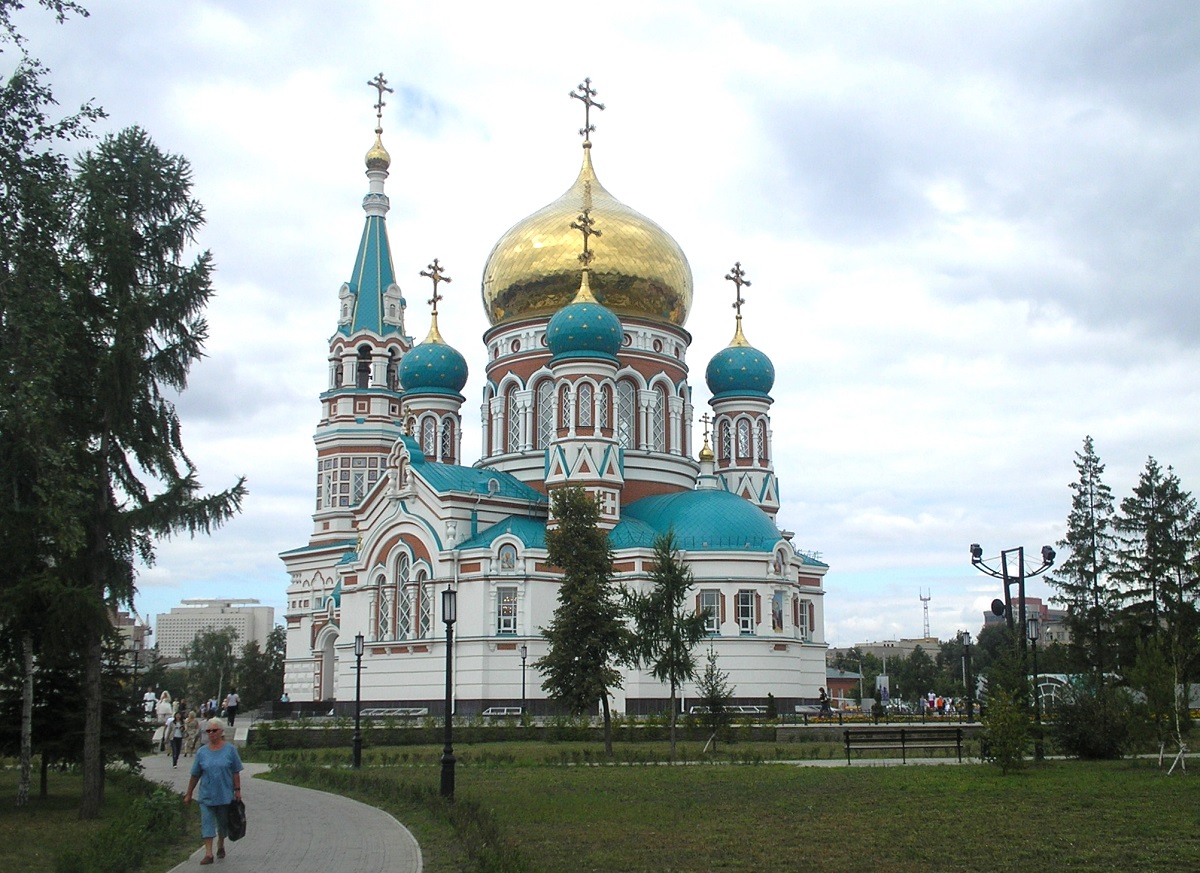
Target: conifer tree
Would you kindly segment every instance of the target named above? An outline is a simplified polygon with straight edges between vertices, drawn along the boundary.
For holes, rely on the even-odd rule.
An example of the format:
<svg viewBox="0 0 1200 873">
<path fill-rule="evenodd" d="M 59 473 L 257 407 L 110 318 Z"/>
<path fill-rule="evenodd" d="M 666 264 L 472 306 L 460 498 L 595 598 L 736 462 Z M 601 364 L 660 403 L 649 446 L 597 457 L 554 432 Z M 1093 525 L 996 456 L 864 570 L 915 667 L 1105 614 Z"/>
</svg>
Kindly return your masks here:
<svg viewBox="0 0 1200 873">
<path fill-rule="evenodd" d="M 1065 537 L 1056 544 L 1068 553 L 1047 579 L 1057 592 L 1052 599 L 1067 608 L 1072 651 L 1078 667 L 1092 674 L 1097 683 L 1103 675 L 1108 661 L 1106 649 L 1112 643 L 1108 632 L 1118 605 L 1118 592 L 1111 574 L 1116 544 L 1113 528 L 1115 511 L 1111 490 L 1102 480 L 1105 467 L 1096 454 L 1092 437 L 1086 436 L 1081 452 L 1076 452 L 1075 466 L 1079 476 L 1076 482 L 1071 483 L 1072 501 Z"/>
<path fill-rule="evenodd" d="M 693 584 L 691 569 L 679 557 L 673 532 L 669 531 L 654 542 L 654 567 L 650 574 L 651 588 L 645 592 L 625 592 L 625 606 L 634 628 L 628 658 L 635 666 L 648 666 L 652 676 L 669 684 L 670 716 L 670 758 L 674 759 L 676 745 L 677 709 L 676 701 L 679 686 L 696 675 L 695 647 L 706 635 L 704 613 L 693 610 L 684 610 L 684 603 Z"/>
<path fill-rule="evenodd" d="M 706 656 L 706 666 L 697 683 L 698 702 L 704 709 L 704 721 L 712 733 L 709 741 L 715 750 L 718 734 L 728 724 L 730 717 L 729 702 L 736 690 L 729 682 L 729 674 L 719 668 L 717 655 L 711 643 Z"/>
<path fill-rule="evenodd" d="M 612 580 L 612 557 L 607 532 L 599 526 L 600 511 L 593 497 L 579 488 L 564 488 L 551 494 L 551 511 L 558 525 L 545 534 L 549 563 L 564 570 L 557 605 L 549 626 L 541 629 L 549 647 L 547 654 L 533 664 L 543 675 L 542 688 L 576 714 L 585 713 L 599 701 L 602 707 L 606 753 L 612 756 L 610 690 L 621 686 L 621 677 L 614 663 L 627 645 L 620 604 Z"/>
</svg>

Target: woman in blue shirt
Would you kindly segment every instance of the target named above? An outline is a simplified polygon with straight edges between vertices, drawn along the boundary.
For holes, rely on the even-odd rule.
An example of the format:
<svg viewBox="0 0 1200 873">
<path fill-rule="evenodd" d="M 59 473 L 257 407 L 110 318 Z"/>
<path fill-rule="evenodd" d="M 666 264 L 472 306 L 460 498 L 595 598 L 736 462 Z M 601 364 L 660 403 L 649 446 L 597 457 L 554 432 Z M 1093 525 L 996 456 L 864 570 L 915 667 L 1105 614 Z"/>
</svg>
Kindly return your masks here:
<svg viewBox="0 0 1200 873">
<path fill-rule="evenodd" d="M 197 799 L 201 808 L 201 824 L 206 853 L 200 864 L 205 865 L 214 863 L 213 838 L 217 839 L 216 858 L 225 858 L 225 839 L 228 829 L 227 809 L 229 804 L 241 799 L 240 776 L 243 766 L 235 746 L 224 739 L 225 725 L 219 718 L 211 718 L 205 727 L 208 743 L 197 750 L 191 770 L 190 778 L 184 802 L 191 803 L 197 784 L 201 785 Z"/>
</svg>

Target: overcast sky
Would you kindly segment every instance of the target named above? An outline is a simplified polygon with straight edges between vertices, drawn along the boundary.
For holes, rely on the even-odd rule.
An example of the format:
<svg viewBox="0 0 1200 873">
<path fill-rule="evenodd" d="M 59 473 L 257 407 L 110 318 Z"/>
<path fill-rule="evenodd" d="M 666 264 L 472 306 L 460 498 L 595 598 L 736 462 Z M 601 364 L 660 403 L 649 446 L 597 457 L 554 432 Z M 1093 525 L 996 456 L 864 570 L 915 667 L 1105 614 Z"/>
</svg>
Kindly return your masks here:
<svg viewBox="0 0 1200 873">
<path fill-rule="evenodd" d="M 934 635 L 976 630 L 999 585 L 971 568 L 968 547 L 1037 549 L 1062 537 L 1076 452 L 1091 433 L 1117 499 L 1127 495 L 1150 454 L 1199 489 L 1200 257 L 1200 5 L 1190 2 L 824 3 L 609 2 L 604 4 L 235 2 L 93 1 L 90 17 L 59 25 L 37 9 L 16 16 L 34 54 L 46 62 L 64 108 L 92 97 L 110 113 L 99 131 L 141 124 L 163 148 L 189 158 L 208 221 L 201 240 L 218 264 L 207 353 L 180 402 L 186 445 L 205 485 L 218 490 L 245 473 L 251 493 L 242 516 L 209 538 L 163 543 L 156 566 L 140 573 L 137 608 L 149 617 L 192 597 L 255 597 L 282 612 L 287 581 L 277 552 L 306 544 L 314 499 L 314 432 L 340 285 L 349 277 L 363 221 L 363 156 L 373 141 L 375 93 L 365 82 L 382 70 L 394 87 L 383 120 L 391 162 L 389 228 L 397 273 L 408 300 L 407 330 L 419 340 L 428 331 L 427 286 L 416 274 L 437 256 L 454 280 L 442 304 L 441 333 L 468 358 L 465 455 L 478 458 L 485 320 L 478 290 L 485 256 L 505 229 L 568 189 L 579 168 L 580 105 L 566 94 L 588 75 L 608 109 L 593 116 L 596 172 L 612 195 L 657 221 L 678 240 L 692 263 L 697 298 L 687 324 L 696 416 L 707 408 L 704 366 L 732 337 L 732 286 L 722 278 L 735 260 L 748 272 L 744 331 L 777 367 L 772 414 L 784 527 L 827 562 L 826 635 L 833 644 L 921 635 L 923 591 Z"/>
</svg>

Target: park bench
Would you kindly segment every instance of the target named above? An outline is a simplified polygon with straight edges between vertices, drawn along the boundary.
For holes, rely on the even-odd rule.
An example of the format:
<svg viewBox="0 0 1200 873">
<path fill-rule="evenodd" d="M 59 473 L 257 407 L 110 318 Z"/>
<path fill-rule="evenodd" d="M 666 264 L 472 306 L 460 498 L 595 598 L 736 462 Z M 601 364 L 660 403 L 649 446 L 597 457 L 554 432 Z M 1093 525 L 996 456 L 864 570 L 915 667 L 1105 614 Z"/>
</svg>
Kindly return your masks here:
<svg viewBox="0 0 1200 873">
<path fill-rule="evenodd" d="M 900 749 L 902 757 L 902 762 L 906 763 L 907 751 L 915 749 L 956 749 L 959 763 L 962 763 L 962 727 L 873 727 L 844 730 L 847 762 L 851 763 L 851 750 L 889 750 Z"/>
<path fill-rule="evenodd" d="M 520 716 L 522 713 L 522 707 L 516 706 L 492 706 L 483 710 L 482 715 L 486 717 L 503 717 Z"/>
<path fill-rule="evenodd" d="M 422 707 L 374 707 L 370 708 L 363 708 L 359 714 L 363 717 L 369 718 L 406 717 L 418 717 L 428 715 L 429 709 Z"/>
</svg>

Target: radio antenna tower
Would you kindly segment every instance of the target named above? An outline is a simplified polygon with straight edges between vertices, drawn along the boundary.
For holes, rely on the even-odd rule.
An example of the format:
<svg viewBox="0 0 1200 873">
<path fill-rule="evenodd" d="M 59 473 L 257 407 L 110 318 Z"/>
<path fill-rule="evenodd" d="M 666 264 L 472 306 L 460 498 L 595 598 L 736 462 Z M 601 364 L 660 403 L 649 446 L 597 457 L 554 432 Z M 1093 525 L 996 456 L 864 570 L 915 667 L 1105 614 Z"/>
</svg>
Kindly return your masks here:
<svg viewBox="0 0 1200 873">
<path fill-rule="evenodd" d="M 929 603 L 931 599 L 931 590 L 923 594 L 918 594 L 923 604 L 924 618 L 923 632 L 926 639 L 930 638 Z"/>
</svg>

